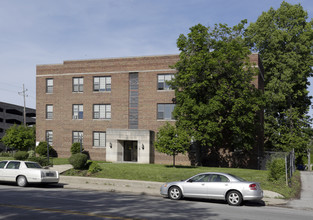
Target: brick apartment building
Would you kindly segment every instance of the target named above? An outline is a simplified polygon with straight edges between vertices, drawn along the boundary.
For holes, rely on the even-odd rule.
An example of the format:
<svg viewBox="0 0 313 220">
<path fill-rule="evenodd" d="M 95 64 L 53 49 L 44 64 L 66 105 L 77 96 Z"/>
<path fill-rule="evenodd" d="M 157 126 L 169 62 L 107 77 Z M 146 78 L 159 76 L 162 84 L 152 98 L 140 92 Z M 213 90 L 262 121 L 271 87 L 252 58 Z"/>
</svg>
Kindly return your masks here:
<svg viewBox="0 0 313 220">
<path fill-rule="evenodd" d="M 178 61 L 179 55 L 166 55 L 162 56 L 154 56 L 104 59 L 69 61 L 65 61 L 61 64 L 51 65 L 38 65 L 36 73 L 37 116 L 36 135 L 37 141 L 49 141 L 60 157 L 69 157 L 72 143 L 77 142 L 82 142 L 84 149 L 89 152 L 92 159 L 119 162 L 131 161 L 141 163 L 171 163 L 172 158 L 154 150 L 153 145 L 157 130 L 167 121 L 174 121 L 171 114 L 174 107 L 173 99 L 176 93 L 168 87 L 166 81 L 172 78 L 176 70 L 169 67 Z M 262 67 L 260 73 L 253 83 L 258 88 L 263 89 Z M 176 158 L 176 164 L 190 164 L 188 156 L 180 155 Z M 249 59 L 257 65 L 261 63 L 257 54 L 252 54 Z"/>
</svg>

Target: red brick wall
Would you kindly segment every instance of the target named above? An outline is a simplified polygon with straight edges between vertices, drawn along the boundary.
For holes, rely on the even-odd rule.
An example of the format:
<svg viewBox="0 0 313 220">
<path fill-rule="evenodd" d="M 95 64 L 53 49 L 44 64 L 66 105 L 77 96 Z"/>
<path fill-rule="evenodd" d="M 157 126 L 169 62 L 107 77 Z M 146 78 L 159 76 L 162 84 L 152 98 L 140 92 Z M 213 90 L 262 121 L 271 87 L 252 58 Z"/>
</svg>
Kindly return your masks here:
<svg viewBox="0 0 313 220">
<path fill-rule="evenodd" d="M 162 56 L 141 57 L 72 61 L 66 61 L 62 64 L 52 65 L 38 65 L 36 73 L 36 93 L 37 97 L 36 104 L 37 117 L 36 134 L 37 141 L 44 141 L 46 130 L 53 130 L 53 146 L 58 153 L 59 157 L 69 157 L 72 143 L 72 131 L 83 131 L 84 135 L 84 147 L 90 154 L 92 159 L 101 160 L 105 160 L 105 148 L 93 148 L 93 131 L 106 131 L 107 128 L 128 129 L 129 72 L 138 72 L 139 86 L 139 109 L 138 128 L 150 130 L 157 132 L 160 126 L 165 122 L 161 120 L 157 120 L 157 103 L 171 103 L 174 96 L 174 91 L 157 91 L 157 74 L 173 73 L 176 71 L 169 67 L 177 62 L 180 56 L 176 55 Z M 112 120 L 93 120 L 93 104 L 111 104 Z M 111 92 L 93 92 L 93 76 L 111 76 L 111 80 L 112 88 Z M 79 93 L 72 92 L 72 77 L 84 77 L 84 93 Z M 83 120 L 72 120 L 72 104 L 83 104 L 84 112 L 84 116 Z M 154 163 L 172 163 L 172 157 L 155 152 Z M 54 118 L 50 120 L 45 119 L 46 107 L 47 104 L 53 104 L 54 110 Z M 54 82 L 53 94 L 46 94 L 46 78 L 53 78 Z M 176 163 L 185 165 L 189 163 L 188 156 L 180 155 L 176 159 Z M 257 53 L 250 56 L 251 61 L 260 64 Z M 254 84 L 260 86 L 260 78 L 256 77 Z"/>
</svg>

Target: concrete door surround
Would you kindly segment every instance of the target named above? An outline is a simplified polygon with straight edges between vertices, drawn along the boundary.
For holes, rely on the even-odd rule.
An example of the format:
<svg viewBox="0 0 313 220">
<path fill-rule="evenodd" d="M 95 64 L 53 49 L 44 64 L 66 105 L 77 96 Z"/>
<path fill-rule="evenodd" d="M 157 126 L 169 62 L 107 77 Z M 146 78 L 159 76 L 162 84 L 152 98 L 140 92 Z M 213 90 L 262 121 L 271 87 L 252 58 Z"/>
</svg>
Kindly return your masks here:
<svg viewBox="0 0 313 220">
<path fill-rule="evenodd" d="M 152 146 L 153 140 L 153 131 L 148 130 L 132 129 L 106 129 L 106 161 L 113 162 L 124 162 L 124 141 L 137 141 L 137 163 L 152 163 L 153 161 L 152 155 L 153 150 Z"/>
</svg>

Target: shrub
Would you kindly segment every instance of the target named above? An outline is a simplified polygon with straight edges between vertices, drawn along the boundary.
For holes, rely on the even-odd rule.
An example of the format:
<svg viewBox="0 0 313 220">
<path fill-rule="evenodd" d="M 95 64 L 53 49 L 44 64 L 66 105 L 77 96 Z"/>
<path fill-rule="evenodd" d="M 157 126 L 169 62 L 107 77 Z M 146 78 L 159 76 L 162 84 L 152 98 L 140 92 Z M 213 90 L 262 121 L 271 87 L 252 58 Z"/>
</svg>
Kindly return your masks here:
<svg viewBox="0 0 313 220">
<path fill-rule="evenodd" d="M 85 166 L 87 162 L 88 158 L 86 154 L 80 153 L 76 153 L 78 154 L 74 154 L 69 158 L 69 162 L 73 167 L 75 169 L 83 169 Z"/>
<path fill-rule="evenodd" d="M 12 155 L 12 153 L 6 152 L 1 152 L 0 155 L 2 157 L 11 157 Z"/>
<path fill-rule="evenodd" d="M 52 163 L 50 160 L 48 163 L 48 159 L 45 157 L 31 157 L 27 159 L 30 161 L 36 162 L 38 163 L 42 166 L 44 167 L 45 166 L 51 166 L 52 164 Z"/>
<path fill-rule="evenodd" d="M 30 158 L 33 157 L 37 156 L 36 155 L 36 152 L 33 150 L 29 150 L 28 153 Z"/>
<path fill-rule="evenodd" d="M 268 179 L 271 181 L 276 181 L 280 179 L 285 178 L 285 160 L 282 158 L 277 158 L 273 160 L 272 160 L 270 164 L 269 163 L 269 168 Z"/>
<path fill-rule="evenodd" d="M 98 172 L 102 170 L 102 169 L 98 163 L 94 161 L 92 162 L 91 163 L 89 167 L 88 172 L 89 174 L 93 174 Z"/>
<path fill-rule="evenodd" d="M 14 159 L 17 160 L 26 160 L 29 156 L 28 152 L 24 151 L 19 151 L 14 154 Z"/>
<path fill-rule="evenodd" d="M 40 155 L 41 156 L 47 156 L 47 142 L 40 142 L 38 146 L 36 148 L 36 153 Z M 49 155 L 51 151 L 51 149 L 52 147 L 49 145 Z"/>
<path fill-rule="evenodd" d="M 40 156 L 44 156 L 47 157 L 47 142 L 40 142 L 38 146 L 36 148 L 36 153 L 40 155 Z M 57 153 L 53 148 L 53 147 L 49 145 L 49 156 L 53 157 L 57 157 Z"/>
<path fill-rule="evenodd" d="M 72 144 L 71 149 L 71 154 L 73 155 L 79 153 L 81 153 L 80 148 L 80 143 L 76 142 Z M 84 150 L 82 147 L 82 152 Z"/>
</svg>

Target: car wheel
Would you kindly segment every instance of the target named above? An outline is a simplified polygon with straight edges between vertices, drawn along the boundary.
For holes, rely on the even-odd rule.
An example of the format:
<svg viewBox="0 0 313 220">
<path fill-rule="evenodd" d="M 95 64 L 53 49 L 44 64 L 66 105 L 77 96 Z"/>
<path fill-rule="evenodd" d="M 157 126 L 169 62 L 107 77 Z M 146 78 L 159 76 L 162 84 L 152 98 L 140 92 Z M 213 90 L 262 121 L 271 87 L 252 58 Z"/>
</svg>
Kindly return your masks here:
<svg viewBox="0 0 313 220">
<path fill-rule="evenodd" d="M 243 200 L 242 197 L 241 193 L 237 191 L 231 191 L 227 194 L 226 198 L 229 205 L 234 206 L 240 206 Z"/>
<path fill-rule="evenodd" d="M 176 186 L 174 186 L 170 188 L 168 194 L 169 198 L 173 200 L 178 200 L 182 198 L 182 193 L 180 188 Z"/>
<path fill-rule="evenodd" d="M 28 183 L 26 177 L 24 176 L 18 176 L 17 180 L 16 181 L 17 185 L 21 187 L 25 187 Z"/>
</svg>

